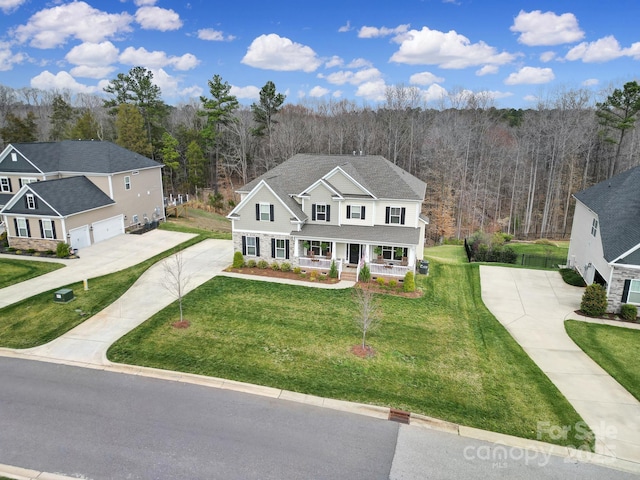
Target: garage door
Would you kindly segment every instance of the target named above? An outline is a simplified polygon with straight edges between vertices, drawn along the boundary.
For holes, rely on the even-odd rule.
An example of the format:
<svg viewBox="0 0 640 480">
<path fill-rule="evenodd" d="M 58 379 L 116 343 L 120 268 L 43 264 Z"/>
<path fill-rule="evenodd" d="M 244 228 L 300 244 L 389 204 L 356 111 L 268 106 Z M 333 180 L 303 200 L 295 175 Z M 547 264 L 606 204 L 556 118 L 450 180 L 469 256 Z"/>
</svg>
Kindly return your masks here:
<svg viewBox="0 0 640 480">
<path fill-rule="evenodd" d="M 71 229 L 69 232 L 70 240 L 70 244 L 72 248 L 78 249 L 86 247 L 90 245 L 89 225 L 85 225 L 79 228 Z"/>
<path fill-rule="evenodd" d="M 118 215 L 118 216 L 92 223 L 94 244 L 115 236 L 124 233 L 124 222 L 123 215 Z"/>
</svg>

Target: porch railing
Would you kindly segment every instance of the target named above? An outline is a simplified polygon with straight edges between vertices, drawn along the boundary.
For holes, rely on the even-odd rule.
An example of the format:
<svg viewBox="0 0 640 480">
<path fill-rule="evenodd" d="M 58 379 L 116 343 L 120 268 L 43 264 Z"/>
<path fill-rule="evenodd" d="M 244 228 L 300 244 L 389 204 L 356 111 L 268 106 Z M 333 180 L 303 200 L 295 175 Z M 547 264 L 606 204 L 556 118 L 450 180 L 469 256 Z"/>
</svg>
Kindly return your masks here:
<svg viewBox="0 0 640 480">
<path fill-rule="evenodd" d="M 330 259 L 314 257 L 299 257 L 299 266 L 302 268 L 310 268 L 324 270 L 329 270 L 331 266 L 331 262 L 335 260 Z M 335 259 L 337 270 L 338 268 L 338 278 L 342 277 L 341 276 L 342 270 L 342 260 L 338 259 Z"/>
<path fill-rule="evenodd" d="M 378 275 L 385 276 L 404 277 L 408 271 L 413 271 L 415 267 L 411 266 L 405 266 L 393 264 L 383 264 L 371 263 L 369 264 L 371 275 L 374 276 Z"/>
</svg>

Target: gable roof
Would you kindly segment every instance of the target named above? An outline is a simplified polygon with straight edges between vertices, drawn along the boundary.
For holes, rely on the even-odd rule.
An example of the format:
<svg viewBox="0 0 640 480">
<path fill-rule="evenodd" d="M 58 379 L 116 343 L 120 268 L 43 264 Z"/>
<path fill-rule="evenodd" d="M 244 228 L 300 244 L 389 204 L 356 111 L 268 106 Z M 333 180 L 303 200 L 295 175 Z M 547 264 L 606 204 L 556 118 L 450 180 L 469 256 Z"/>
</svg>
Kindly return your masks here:
<svg viewBox="0 0 640 480">
<path fill-rule="evenodd" d="M 67 140 L 59 142 L 16 143 L 8 145 L 3 152 L 4 158 L 0 157 L 0 171 L 3 171 L 3 163 L 7 161 L 9 152 L 15 150 L 42 172 L 117 173 L 132 170 L 159 167 L 163 166 L 155 161 L 113 143 L 104 141 L 81 141 Z"/>
<path fill-rule="evenodd" d="M 34 210 L 29 210 L 21 200 L 27 193 L 33 193 L 56 213 L 60 216 L 66 216 L 114 204 L 116 203 L 91 181 L 84 176 L 76 176 L 65 178 L 31 183 L 24 186 L 3 209 L 1 213 L 6 214 L 34 214 Z"/>
<path fill-rule="evenodd" d="M 263 180 L 293 209 L 299 208 L 297 202 L 290 196 L 299 194 L 338 167 L 346 173 L 377 198 L 423 201 L 426 190 L 426 183 L 380 156 L 376 155 L 327 155 L 297 154 L 239 189 L 240 192 L 249 192 Z"/>
<path fill-rule="evenodd" d="M 626 171 L 575 194 L 575 198 L 581 202 L 598 215 L 604 258 L 609 262 L 615 261 L 622 255 L 640 244 L 640 196 L 640 166 Z"/>
</svg>

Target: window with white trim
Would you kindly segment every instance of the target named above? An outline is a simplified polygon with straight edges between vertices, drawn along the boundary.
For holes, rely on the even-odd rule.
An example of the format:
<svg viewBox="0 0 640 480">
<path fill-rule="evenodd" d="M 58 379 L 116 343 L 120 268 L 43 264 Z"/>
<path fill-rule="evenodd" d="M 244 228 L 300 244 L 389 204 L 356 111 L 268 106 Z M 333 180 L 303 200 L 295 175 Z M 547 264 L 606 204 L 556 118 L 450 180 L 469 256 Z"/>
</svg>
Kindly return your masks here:
<svg viewBox="0 0 640 480">
<path fill-rule="evenodd" d="M 381 246 L 382 250 L 382 255 L 383 259 L 388 260 L 393 260 L 402 261 L 403 257 L 407 257 L 407 248 L 387 246 Z"/>
<path fill-rule="evenodd" d="M 285 259 L 286 257 L 286 243 L 284 239 L 276 239 L 275 242 L 275 258 L 280 259 Z"/>
<path fill-rule="evenodd" d="M 598 220 L 594 218 L 592 222 L 591 232 L 591 236 L 596 237 L 598 228 Z"/>
<path fill-rule="evenodd" d="M 24 218 L 16 218 L 17 234 L 20 237 L 29 237 L 29 231 L 27 223 L 27 220 Z"/>
<path fill-rule="evenodd" d="M 390 207 L 389 214 L 389 223 L 392 224 L 400 224 L 401 222 L 401 213 L 402 209 L 399 207 Z"/>
<path fill-rule="evenodd" d="M 7 177 L 0 177 L 0 191 L 10 193 L 11 191 L 11 183 L 9 178 Z"/>
<path fill-rule="evenodd" d="M 362 207 L 358 205 L 354 205 L 350 206 L 350 213 L 351 219 L 361 219 L 361 215 Z"/>
<path fill-rule="evenodd" d="M 42 228 L 43 238 L 50 239 L 55 239 L 55 236 L 53 227 L 53 223 L 51 219 L 43 219 L 41 220 L 42 224 Z"/>
<path fill-rule="evenodd" d="M 256 237 L 252 237 L 248 236 L 246 238 L 246 255 L 249 256 L 257 256 L 256 239 Z"/>
<path fill-rule="evenodd" d="M 27 208 L 31 210 L 37 209 L 36 208 L 36 203 L 35 198 L 33 194 L 26 194 L 26 200 Z"/>
<path fill-rule="evenodd" d="M 316 204 L 316 221 L 326 221 L 326 217 L 327 205 L 325 204 Z"/>
<path fill-rule="evenodd" d="M 267 203 L 260 203 L 259 209 L 260 213 L 260 221 L 270 221 L 271 219 L 271 205 Z"/>
<path fill-rule="evenodd" d="M 20 186 L 26 185 L 27 184 L 34 183 L 38 181 L 38 179 L 33 177 L 23 177 L 21 178 L 20 179 Z"/>
<path fill-rule="evenodd" d="M 627 303 L 640 304 L 640 280 L 631 280 L 630 282 L 628 295 L 627 299 Z"/>
<path fill-rule="evenodd" d="M 131 177 L 129 176 L 125 176 L 124 179 L 124 184 L 125 190 L 130 190 L 131 188 Z"/>
</svg>

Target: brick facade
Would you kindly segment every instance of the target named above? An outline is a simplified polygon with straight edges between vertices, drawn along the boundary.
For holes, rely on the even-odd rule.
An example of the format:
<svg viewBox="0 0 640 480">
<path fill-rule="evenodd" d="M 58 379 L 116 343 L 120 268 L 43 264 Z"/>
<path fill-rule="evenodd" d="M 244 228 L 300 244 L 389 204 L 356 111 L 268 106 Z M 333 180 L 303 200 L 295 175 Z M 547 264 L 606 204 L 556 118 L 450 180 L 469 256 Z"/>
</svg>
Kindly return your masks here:
<svg viewBox="0 0 640 480">
<path fill-rule="evenodd" d="M 18 237 L 10 237 L 10 246 L 18 250 L 27 250 L 32 249 L 36 251 L 45 252 L 49 250 L 56 252 L 57 244 L 63 242 L 60 240 L 56 240 L 36 238 Z"/>
<path fill-rule="evenodd" d="M 625 280 L 640 279 L 640 269 L 625 267 L 615 264 L 611 282 L 609 287 L 608 304 L 608 313 L 619 313 L 622 302 L 622 297 Z"/>
<path fill-rule="evenodd" d="M 244 255 L 245 259 L 245 262 L 252 259 L 256 261 L 265 260 L 270 264 L 275 261 L 279 263 L 288 263 L 293 267 L 291 268 L 298 266 L 298 260 L 293 256 L 294 248 L 294 241 L 288 236 L 268 234 L 256 233 L 243 233 L 239 232 L 233 234 L 233 242 L 234 252 L 238 251 L 242 252 L 242 236 L 256 237 L 259 239 L 260 249 L 260 256 L 254 256 Z M 271 239 L 280 239 L 289 240 L 289 259 L 276 259 L 271 256 Z"/>
</svg>

